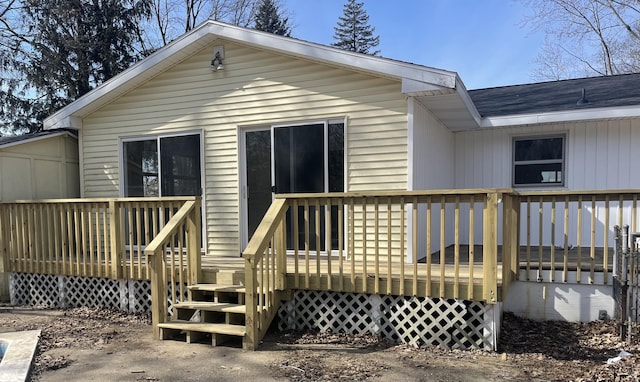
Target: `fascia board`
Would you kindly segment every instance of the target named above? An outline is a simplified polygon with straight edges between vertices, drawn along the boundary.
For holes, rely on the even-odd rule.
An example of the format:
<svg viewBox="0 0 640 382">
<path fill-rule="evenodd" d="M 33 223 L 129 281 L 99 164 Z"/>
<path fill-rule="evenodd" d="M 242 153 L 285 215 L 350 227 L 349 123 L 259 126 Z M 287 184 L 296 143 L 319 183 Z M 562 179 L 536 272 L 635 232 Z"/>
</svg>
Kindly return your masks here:
<svg viewBox="0 0 640 382">
<path fill-rule="evenodd" d="M 67 131 L 63 131 L 48 135 L 44 135 L 36 137 L 26 139 L 12 142 L 4 144 L 0 144 L 0 148 L 2 149 L 10 147 L 34 142 L 51 138 L 62 136 L 68 136 L 74 139 L 79 139 L 75 135 Z"/>
<path fill-rule="evenodd" d="M 593 120 L 616 119 L 621 118 L 640 117 L 640 106 L 626 106 L 628 107 L 605 108 L 598 108 L 558 112 L 554 112 L 493 117 L 486 117 L 482 119 L 480 126 L 482 128 L 502 127 L 522 125 L 565 122 Z"/>
</svg>

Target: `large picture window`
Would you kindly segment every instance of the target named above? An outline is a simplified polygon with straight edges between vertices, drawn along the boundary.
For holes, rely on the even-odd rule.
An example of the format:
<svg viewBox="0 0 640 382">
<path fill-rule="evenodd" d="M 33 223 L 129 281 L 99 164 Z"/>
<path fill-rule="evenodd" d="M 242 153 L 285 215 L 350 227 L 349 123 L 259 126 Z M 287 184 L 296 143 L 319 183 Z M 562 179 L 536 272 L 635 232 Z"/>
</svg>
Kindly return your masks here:
<svg viewBox="0 0 640 382">
<path fill-rule="evenodd" d="M 513 143 L 513 186 L 517 187 L 530 186 L 534 187 L 539 186 L 563 186 L 565 182 L 565 135 L 555 135 L 553 136 L 546 136 L 519 138 L 514 138 Z"/>
</svg>

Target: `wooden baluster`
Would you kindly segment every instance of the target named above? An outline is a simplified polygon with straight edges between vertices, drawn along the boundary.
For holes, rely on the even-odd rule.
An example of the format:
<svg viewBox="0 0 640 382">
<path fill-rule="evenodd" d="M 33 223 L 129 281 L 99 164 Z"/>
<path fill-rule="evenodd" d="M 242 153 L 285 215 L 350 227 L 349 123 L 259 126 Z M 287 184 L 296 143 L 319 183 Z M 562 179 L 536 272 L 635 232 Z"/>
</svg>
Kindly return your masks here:
<svg viewBox="0 0 640 382">
<path fill-rule="evenodd" d="M 328 197 L 325 204 L 325 228 L 325 243 L 327 255 L 327 287 L 328 291 L 333 291 L 332 275 L 333 277 L 332 266 L 332 214 L 332 200 Z"/>
<path fill-rule="evenodd" d="M 88 205 L 89 209 L 87 213 L 88 224 L 89 252 L 89 258 L 90 274 L 92 277 L 95 276 L 95 270 L 94 268 L 95 264 L 94 257 L 95 259 L 94 238 L 94 221 L 93 217 L 94 215 L 93 210 L 96 208 L 94 203 Z M 96 227 L 95 231 L 97 232 L 99 231 Z M 97 219 L 94 220 L 97 222 Z"/>
<path fill-rule="evenodd" d="M 425 292 L 427 297 L 432 297 L 431 273 L 432 261 L 432 197 L 428 195 L 427 199 L 426 212 L 426 227 L 425 225 L 426 233 L 426 288 Z"/>
<path fill-rule="evenodd" d="M 543 234 L 544 212 L 544 204 L 543 197 L 540 197 L 538 202 L 539 206 L 538 211 L 538 254 L 538 275 L 537 280 L 542 282 L 543 258 Z"/>
<path fill-rule="evenodd" d="M 604 225 L 603 250 L 603 272 L 604 284 L 607 285 L 608 283 L 608 271 L 609 239 L 610 209 L 609 211 L 610 196 L 606 194 L 605 201 L 605 221 Z M 635 205 L 633 209 L 635 211 Z"/>
<path fill-rule="evenodd" d="M 531 260 L 531 198 L 529 195 L 526 200 L 527 210 L 527 220 L 526 227 L 527 225 L 526 235 L 526 239 L 527 243 L 526 248 L 526 280 L 528 281 L 530 280 Z"/>
<path fill-rule="evenodd" d="M 470 197 L 469 208 L 469 249 L 468 253 L 469 269 L 469 275 L 468 284 L 469 284 L 467 296 L 467 300 L 474 300 L 474 265 L 475 267 L 474 259 L 475 239 L 474 235 L 475 225 L 475 198 L 473 195 Z M 504 247 L 503 250 L 504 253 Z"/>
<path fill-rule="evenodd" d="M 454 222 L 454 287 L 453 293 L 454 299 L 459 299 L 459 294 L 460 262 L 460 201 L 460 197 L 456 195 L 455 199 Z"/>
<path fill-rule="evenodd" d="M 305 289 L 310 289 L 310 254 L 309 231 L 309 221 L 310 217 L 309 216 L 309 204 L 308 199 L 304 199 L 304 213 L 303 217 L 304 221 L 304 241 L 305 263 Z"/>
<path fill-rule="evenodd" d="M 379 218 L 380 220 L 379 212 L 379 198 L 375 196 L 374 201 L 374 251 L 375 267 L 374 294 L 380 294 L 380 249 L 379 242 L 380 238 L 379 225 Z"/>
<path fill-rule="evenodd" d="M 294 269 L 295 279 L 294 281 L 296 290 L 300 287 L 299 254 L 299 209 L 298 200 L 294 198 L 293 203 L 291 208 L 292 214 L 292 222 L 294 253 Z"/>
<path fill-rule="evenodd" d="M 555 283 L 555 271 L 556 267 L 555 260 L 555 254 L 556 240 L 555 236 L 556 226 L 556 221 L 555 217 L 556 213 L 556 197 L 554 196 L 551 203 L 551 237 L 550 260 L 551 265 L 550 268 L 550 281 Z"/>
<path fill-rule="evenodd" d="M 595 269 L 595 248 L 596 242 L 595 244 L 596 230 L 596 200 L 595 196 L 592 196 L 591 211 L 591 219 L 590 234 L 591 232 L 590 241 L 590 283 L 594 283 Z"/>
<path fill-rule="evenodd" d="M 412 248 L 413 253 L 412 255 L 413 259 L 412 292 L 412 296 L 418 296 L 418 257 L 419 253 L 418 248 L 418 198 L 414 197 L 412 201 Z"/>
<path fill-rule="evenodd" d="M 367 263 L 367 209 L 367 205 L 366 198 L 361 198 L 362 212 L 362 273 L 362 289 L 359 291 L 362 293 L 366 293 L 367 289 L 368 270 Z"/>
<path fill-rule="evenodd" d="M 446 214 L 446 200 L 444 196 L 441 196 L 440 199 L 440 269 L 439 292 L 439 297 L 443 298 L 446 297 L 445 290 L 445 280 L 446 252 L 446 238 L 445 234 Z"/>
<path fill-rule="evenodd" d="M 344 246 L 344 204 L 342 199 L 338 199 L 338 243 L 339 265 L 339 290 L 344 292 L 344 259 L 345 255 Z"/>
<path fill-rule="evenodd" d="M 349 217 L 350 223 L 349 248 L 350 264 L 351 267 L 350 272 L 350 276 L 351 286 L 349 291 L 355 292 L 355 230 L 355 214 L 354 199 L 350 197 L 349 202 Z"/>
<path fill-rule="evenodd" d="M 405 245 L 406 247 L 405 238 L 405 212 L 406 206 L 404 197 L 401 197 L 400 200 L 400 260 L 400 289 L 399 294 L 404 297 L 405 293 L 405 271 L 404 267 L 406 259 L 405 256 Z"/>
<path fill-rule="evenodd" d="M 582 240 L 582 196 L 578 196 L 578 201 L 577 220 L 578 218 L 577 227 L 577 261 L 576 280 L 579 284 L 581 281 L 581 274 Z"/>
<path fill-rule="evenodd" d="M 390 196 L 387 200 L 387 255 L 387 294 L 393 294 L 393 286 L 392 263 L 392 205 Z"/>
<path fill-rule="evenodd" d="M 316 273 L 317 285 L 319 289 L 321 284 L 321 277 L 321 238 L 320 221 L 321 223 L 320 214 L 320 202 L 317 198 L 314 203 L 315 215 L 315 236 L 316 258 Z"/>
<path fill-rule="evenodd" d="M 568 262 L 569 254 L 568 256 L 569 238 L 569 197 L 565 195 L 564 204 L 564 225 L 563 229 L 564 241 L 564 249 L 563 278 L 563 282 L 568 282 Z"/>
</svg>

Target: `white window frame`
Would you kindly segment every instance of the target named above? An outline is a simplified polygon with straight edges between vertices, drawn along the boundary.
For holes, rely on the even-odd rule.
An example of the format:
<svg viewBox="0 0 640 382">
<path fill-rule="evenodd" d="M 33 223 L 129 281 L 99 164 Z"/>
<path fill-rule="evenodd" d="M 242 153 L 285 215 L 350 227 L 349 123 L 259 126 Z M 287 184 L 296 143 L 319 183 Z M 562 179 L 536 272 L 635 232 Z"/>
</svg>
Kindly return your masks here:
<svg viewBox="0 0 640 382">
<path fill-rule="evenodd" d="M 119 163 L 119 196 L 125 198 L 125 177 L 126 165 L 124 155 L 124 143 L 141 141 L 156 140 L 158 155 L 158 187 L 159 197 L 162 197 L 161 177 L 162 170 L 160 156 L 160 139 L 164 138 L 191 135 L 198 135 L 200 144 L 201 200 L 201 223 L 202 233 L 201 231 L 202 245 L 201 252 L 206 253 L 207 244 L 206 209 L 205 194 L 206 196 L 205 187 L 204 134 L 202 130 L 188 130 L 190 131 L 170 132 L 160 134 L 146 135 L 124 136 L 119 137 L 118 151 Z M 125 248 L 130 249 L 129 244 Z M 134 249 L 137 250 L 137 245 Z"/>
<path fill-rule="evenodd" d="M 324 136 L 328 138 L 328 125 L 335 123 L 339 123 L 343 124 L 343 138 L 344 142 L 343 153 L 343 161 L 344 165 L 343 178 L 344 192 L 347 192 L 348 186 L 347 180 L 348 170 L 347 152 L 348 144 L 348 121 L 347 117 L 318 119 L 248 126 L 238 128 L 238 141 L 240 144 L 240 149 L 238 150 L 240 166 L 239 187 L 241 205 L 240 223 L 241 249 L 247 246 L 249 238 L 247 230 L 248 212 L 248 207 L 246 197 L 246 144 L 245 133 L 253 131 L 269 131 L 271 142 L 271 172 L 272 188 L 274 185 L 275 174 L 274 131 L 277 128 L 281 128 L 320 124 L 324 126 Z M 325 177 L 323 181 L 324 192 L 328 192 L 329 188 L 328 166 L 328 139 L 324 140 L 324 153 L 325 159 L 323 164 Z M 332 253 L 337 254 L 338 248 L 332 248 Z M 343 226 L 346 227 L 346 215 L 345 213 Z M 293 254 L 294 250 L 289 250 L 287 254 Z M 322 255 L 326 255 L 326 251 L 322 251 Z M 272 191 L 272 200 L 275 195 Z M 345 247 L 342 254 L 346 253 Z"/>
</svg>

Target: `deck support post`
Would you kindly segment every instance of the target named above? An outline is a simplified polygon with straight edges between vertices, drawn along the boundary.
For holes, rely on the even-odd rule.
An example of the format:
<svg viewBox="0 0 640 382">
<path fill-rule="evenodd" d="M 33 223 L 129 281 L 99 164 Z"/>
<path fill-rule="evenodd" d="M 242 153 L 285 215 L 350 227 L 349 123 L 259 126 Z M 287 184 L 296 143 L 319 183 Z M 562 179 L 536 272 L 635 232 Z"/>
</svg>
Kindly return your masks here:
<svg viewBox="0 0 640 382">
<path fill-rule="evenodd" d="M 109 200 L 110 230 L 110 239 L 111 261 L 111 278 L 117 280 L 122 278 L 122 259 L 123 255 L 122 250 L 122 243 L 121 236 L 122 232 L 121 221 L 121 215 L 119 210 L 119 206 L 116 200 L 113 199 Z"/>
<path fill-rule="evenodd" d="M 189 275 L 188 279 L 192 285 L 199 283 L 201 272 L 201 229 L 200 206 L 201 201 L 200 197 L 197 197 L 195 205 L 192 212 L 187 216 L 187 248 L 189 260 L 188 262 L 189 266 Z"/>
<path fill-rule="evenodd" d="M 520 201 L 517 195 L 510 193 L 505 193 L 503 196 L 503 228 L 502 263 L 502 302 L 506 299 L 510 282 L 517 279 L 518 275 L 519 248 L 520 216 Z"/>
<path fill-rule="evenodd" d="M 0 302 L 7 302 L 10 300 L 9 279 L 9 242 L 10 228 L 9 209 L 7 205 L 0 204 Z"/>
<path fill-rule="evenodd" d="M 498 192 L 487 193 L 484 207 L 483 220 L 483 274 L 484 278 L 483 283 L 483 298 L 487 303 L 492 304 L 496 303 L 498 299 L 497 292 L 497 260 L 498 238 L 498 201 L 500 196 Z"/>
<path fill-rule="evenodd" d="M 164 257 L 164 247 L 160 247 L 160 250 L 155 252 L 152 256 L 149 257 L 149 265 L 151 269 L 150 275 L 152 310 L 152 323 L 154 338 L 159 339 L 161 338 L 161 333 L 159 327 L 159 323 L 165 322 L 168 314 L 167 289 L 167 283 L 163 276 L 165 264 L 163 257 Z"/>
<path fill-rule="evenodd" d="M 257 276 L 255 267 L 252 263 L 252 259 L 254 262 L 256 258 L 245 258 L 245 297 L 246 313 L 245 317 L 246 331 L 243 340 L 243 350 L 254 350 L 257 348 L 258 328 L 258 323 L 256 320 L 258 319 L 256 299 Z"/>
</svg>

